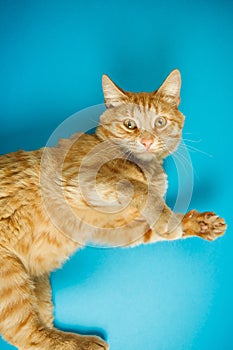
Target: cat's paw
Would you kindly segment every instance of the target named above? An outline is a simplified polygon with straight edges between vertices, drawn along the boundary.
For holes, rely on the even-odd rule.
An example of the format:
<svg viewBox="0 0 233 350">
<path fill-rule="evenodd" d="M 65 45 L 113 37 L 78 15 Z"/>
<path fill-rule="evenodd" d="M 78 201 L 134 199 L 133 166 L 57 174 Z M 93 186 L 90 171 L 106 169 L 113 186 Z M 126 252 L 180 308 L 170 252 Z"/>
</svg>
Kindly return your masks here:
<svg viewBox="0 0 233 350">
<path fill-rule="evenodd" d="M 102 339 L 100 337 L 94 336 L 79 335 L 79 334 L 64 332 L 55 330 L 56 336 L 57 334 L 60 336 L 54 337 L 54 335 L 50 341 L 50 345 L 52 345 L 47 349 L 66 350 L 107 350 L 109 349 L 109 345 Z M 40 348 L 38 350 L 42 348 L 40 346 Z"/>
<path fill-rule="evenodd" d="M 79 342 L 77 350 L 108 350 L 109 348 L 108 344 L 100 338 L 95 336 L 81 336 L 83 337 L 79 338 Z"/>
<path fill-rule="evenodd" d="M 73 342 L 72 346 L 73 345 L 71 349 L 80 350 L 108 350 L 109 348 L 108 344 L 105 341 L 98 337 L 94 336 L 78 336 L 77 334 L 75 341 L 75 345 Z M 69 346 L 68 349 L 70 349 Z"/>
<path fill-rule="evenodd" d="M 212 241 L 224 234 L 227 226 L 224 220 L 216 215 L 216 214 L 212 212 L 208 212 L 200 213 L 195 210 L 191 210 L 183 217 L 182 222 L 184 237 L 193 236 L 198 236 L 206 240 Z"/>
</svg>

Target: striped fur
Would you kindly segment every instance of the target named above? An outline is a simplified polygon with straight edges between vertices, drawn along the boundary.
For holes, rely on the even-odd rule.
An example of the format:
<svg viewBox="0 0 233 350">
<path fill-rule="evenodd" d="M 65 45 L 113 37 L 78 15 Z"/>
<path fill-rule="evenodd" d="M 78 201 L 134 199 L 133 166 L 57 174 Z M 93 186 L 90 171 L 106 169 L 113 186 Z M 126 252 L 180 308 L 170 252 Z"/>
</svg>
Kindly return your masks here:
<svg viewBox="0 0 233 350">
<path fill-rule="evenodd" d="M 92 135 L 76 134 L 68 140 L 61 140 L 57 147 L 29 152 L 20 151 L 0 157 L 0 308 L 0 332 L 6 340 L 22 350 L 60 350 L 65 349 L 94 350 L 107 349 L 108 345 L 98 337 L 89 337 L 63 332 L 54 328 L 49 273 L 60 266 L 78 248 L 92 242 L 103 245 L 116 246 L 132 246 L 151 243 L 161 240 L 170 240 L 192 236 L 197 236 L 210 240 L 220 237 L 225 231 L 225 222 L 213 213 L 200 213 L 192 211 L 183 216 L 172 212 L 167 206 L 163 199 L 167 186 L 166 176 L 162 167 L 163 159 L 177 148 L 181 135 L 184 117 L 178 109 L 180 98 L 180 74 L 176 69 L 168 77 L 159 89 L 151 93 L 137 93 L 125 92 L 114 84 L 107 76 L 103 76 L 103 87 L 107 109 L 101 117 L 96 133 Z"/>
</svg>

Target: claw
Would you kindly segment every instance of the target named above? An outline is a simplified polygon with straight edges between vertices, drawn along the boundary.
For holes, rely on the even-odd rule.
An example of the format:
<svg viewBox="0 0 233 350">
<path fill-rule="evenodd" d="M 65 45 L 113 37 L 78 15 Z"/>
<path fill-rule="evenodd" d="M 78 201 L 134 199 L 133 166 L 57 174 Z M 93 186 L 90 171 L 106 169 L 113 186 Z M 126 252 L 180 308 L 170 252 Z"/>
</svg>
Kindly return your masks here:
<svg viewBox="0 0 233 350">
<path fill-rule="evenodd" d="M 206 219 L 208 220 L 214 217 L 216 218 L 217 217 L 214 212 L 208 212 L 204 213 Z"/>
<path fill-rule="evenodd" d="M 195 210 L 190 210 L 188 214 L 189 214 L 188 218 L 191 219 L 193 216 L 198 214 L 199 213 Z"/>
<path fill-rule="evenodd" d="M 218 234 L 222 233 L 224 231 L 222 230 L 214 230 L 215 233 Z"/>
<path fill-rule="evenodd" d="M 210 215 L 207 220 L 211 223 L 212 223 L 218 219 L 218 216 L 216 215 Z"/>
</svg>

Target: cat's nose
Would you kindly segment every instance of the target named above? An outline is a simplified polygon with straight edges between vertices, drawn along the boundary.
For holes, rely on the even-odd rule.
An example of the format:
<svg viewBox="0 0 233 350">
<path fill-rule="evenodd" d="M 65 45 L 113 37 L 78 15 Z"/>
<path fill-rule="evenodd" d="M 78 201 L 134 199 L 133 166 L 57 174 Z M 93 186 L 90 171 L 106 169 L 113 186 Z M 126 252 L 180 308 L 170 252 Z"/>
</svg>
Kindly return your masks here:
<svg viewBox="0 0 233 350">
<path fill-rule="evenodd" d="M 149 150 L 152 144 L 153 144 L 153 140 L 151 139 L 142 138 L 141 140 L 141 144 L 147 149 L 145 150 Z"/>
</svg>

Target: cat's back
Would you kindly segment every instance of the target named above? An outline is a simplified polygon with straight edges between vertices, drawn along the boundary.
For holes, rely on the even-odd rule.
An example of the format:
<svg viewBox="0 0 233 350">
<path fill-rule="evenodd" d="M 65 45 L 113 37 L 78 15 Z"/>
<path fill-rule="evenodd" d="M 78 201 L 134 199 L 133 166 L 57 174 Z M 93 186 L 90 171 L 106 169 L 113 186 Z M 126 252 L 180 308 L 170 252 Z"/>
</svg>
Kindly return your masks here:
<svg viewBox="0 0 233 350">
<path fill-rule="evenodd" d="M 9 215 L 20 206 L 26 205 L 33 198 L 38 187 L 39 176 L 41 156 L 42 151 L 40 150 L 27 152 L 19 150 L 20 151 L 0 156 L 0 219 Z"/>
<path fill-rule="evenodd" d="M 15 188 L 22 188 L 27 185 L 26 181 L 33 182 L 33 180 L 37 179 L 40 167 L 41 158 L 42 150 L 31 151 L 27 151 L 19 150 L 19 151 L 0 156 L 0 184 L 1 186 L 0 193 Z"/>
</svg>

